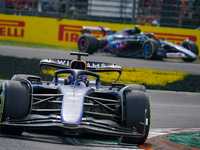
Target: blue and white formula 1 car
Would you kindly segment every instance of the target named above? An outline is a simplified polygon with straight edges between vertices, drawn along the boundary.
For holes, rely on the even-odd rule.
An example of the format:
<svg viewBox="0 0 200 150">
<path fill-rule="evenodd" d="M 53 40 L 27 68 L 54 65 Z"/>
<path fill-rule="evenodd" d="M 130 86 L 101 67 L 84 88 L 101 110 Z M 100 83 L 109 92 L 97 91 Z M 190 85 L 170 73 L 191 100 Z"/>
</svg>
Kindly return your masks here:
<svg viewBox="0 0 200 150">
<path fill-rule="evenodd" d="M 172 58 L 181 58 L 185 61 L 187 62 L 191 62 L 197 59 L 198 57 L 198 49 L 197 45 L 193 42 L 188 40 L 183 41 L 183 44 L 180 46 L 170 42 L 159 40 L 155 37 L 153 33 L 147 33 L 143 34 L 138 27 L 125 29 L 117 32 L 113 31 L 108 28 L 99 27 L 83 26 L 82 34 L 79 38 L 78 43 L 78 48 L 80 52 L 85 52 L 91 54 L 95 52 L 104 52 L 108 53 L 115 54 L 118 56 L 129 57 L 133 57 L 149 59 Z M 102 31 L 104 34 L 103 38 L 101 39 L 96 38 L 95 36 L 91 34 L 94 31 Z"/>
<path fill-rule="evenodd" d="M 0 89 L 0 110 L 1 108 L 0 125 L 1 133 L 6 134 L 15 134 L 19 135 L 23 133 L 24 129 L 51 129 L 60 131 L 67 135 L 74 136 L 95 134 L 107 137 L 120 138 L 121 142 L 128 143 L 140 144 L 144 143 L 148 135 L 150 127 L 150 106 L 149 99 L 147 95 L 145 87 L 141 85 L 127 84 L 121 84 L 113 82 L 109 89 L 103 89 L 100 83 L 100 75 L 95 72 L 116 72 L 120 74 L 115 78 L 118 79 L 122 72 L 122 67 L 115 64 L 85 61 L 81 60 L 81 56 L 88 56 L 88 53 L 72 53 L 70 54 L 79 56 L 77 60 L 51 59 L 45 59 L 40 61 L 40 67 L 44 74 L 54 74 L 52 83 L 43 82 L 39 76 L 19 74 L 13 76 L 11 80 L 4 81 Z"/>
</svg>

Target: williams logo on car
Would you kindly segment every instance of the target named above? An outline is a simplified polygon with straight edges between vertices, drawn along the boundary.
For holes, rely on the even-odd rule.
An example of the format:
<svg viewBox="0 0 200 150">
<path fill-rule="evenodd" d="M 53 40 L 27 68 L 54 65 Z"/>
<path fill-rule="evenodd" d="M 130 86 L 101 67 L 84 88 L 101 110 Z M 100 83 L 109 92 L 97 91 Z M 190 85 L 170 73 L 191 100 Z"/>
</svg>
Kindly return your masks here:
<svg viewBox="0 0 200 150">
<path fill-rule="evenodd" d="M 104 63 L 93 63 L 89 62 L 91 63 L 87 62 L 87 67 L 100 68 L 105 68 L 106 67 Z"/>
<path fill-rule="evenodd" d="M 57 60 L 58 64 L 66 65 L 69 66 L 71 61 L 61 60 Z"/>
<path fill-rule="evenodd" d="M 106 64 L 104 63 L 90 62 L 85 62 L 87 63 L 87 67 L 98 68 L 105 68 L 106 66 Z M 63 65 L 70 66 L 70 64 L 71 60 L 64 60 L 58 59 L 57 62 L 58 64 Z"/>
<path fill-rule="evenodd" d="M 6 20 L 1 20 L 0 18 L 0 36 L 15 37 L 23 38 L 24 36 L 24 31 L 25 23 L 24 21 L 20 21 Z"/>
</svg>

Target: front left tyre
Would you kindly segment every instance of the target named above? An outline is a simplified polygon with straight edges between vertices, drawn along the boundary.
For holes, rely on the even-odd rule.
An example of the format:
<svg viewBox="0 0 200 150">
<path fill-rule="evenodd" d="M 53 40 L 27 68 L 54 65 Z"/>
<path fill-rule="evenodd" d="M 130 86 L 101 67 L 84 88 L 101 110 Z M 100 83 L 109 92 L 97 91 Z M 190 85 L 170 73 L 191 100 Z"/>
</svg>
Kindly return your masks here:
<svg viewBox="0 0 200 150">
<path fill-rule="evenodd" d="M 12 81 L 6 81 L 2 84 L 1 89 L 1 104 L 0 109 L 1 111 L 0 122 L 8 121 L 16 119 L 21 119 L 27 116 L 30 112 L 30 106 L 31 102 L 30 95 L 30 87 L 28 87 L 28 85 L 19 81 L 14 81 L 10 80 Z M 2 126 L 1 129 L 1 133 L 6 134 L 10 134 L 19 135 L 23 133 L 23 128 L 9 127 L 11 126 L 5 127 L 7 126 Z"/>
<path fill-rule="evenodd" d="M 152 39 L 148 39 L 150 40 L 145 41 L 142 46 L 142 52 L 143 58 L 148 59 L 158 59 L 158 55 L 157 55 L 159 47 L 160 47 L 160 45 L 159 41 Z"/>
<path fill-rule="evenodd" d="M 130 91 L 129 89 L 129 91 L 125 91 L 124 96 L 125 103 L 124 116 L 124 127 L 138 132 L 138 133 L 142 135 L 139 138 L 138 136 L 128 137 L 124 136 L 121 138 L 121 142 L 125 143 L 138 144 L 143 144 L 146 140 L 148 136 L 150 128 L 150 105 L 149 99 L 146 93 L 147 92 L 135 90 Z"/>
</svg>

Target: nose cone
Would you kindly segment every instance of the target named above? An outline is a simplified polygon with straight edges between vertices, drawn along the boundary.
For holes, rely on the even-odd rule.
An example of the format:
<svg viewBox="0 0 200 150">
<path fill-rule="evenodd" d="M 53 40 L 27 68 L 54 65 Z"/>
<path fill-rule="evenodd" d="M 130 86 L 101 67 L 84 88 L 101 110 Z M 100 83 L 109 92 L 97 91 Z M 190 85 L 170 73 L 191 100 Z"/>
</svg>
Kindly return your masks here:
<svg viewBox="0 0 200 150">
<path fill-rule="evenodd" d="M 76 86 L 76 88 L 73 87 L 75 86 L 69 86 L 69 87 L 62 90 L 64 95 L 63 98 L 61 113 L 61 120 L 63 123 L 72 124 L 80 124 L 80 123 L 82 119 L 83 114 L 84 104 L 85 95 L 86 95 L 90 92 L 94 90 L 91 88 L 80 86 Z"/>
</svg>

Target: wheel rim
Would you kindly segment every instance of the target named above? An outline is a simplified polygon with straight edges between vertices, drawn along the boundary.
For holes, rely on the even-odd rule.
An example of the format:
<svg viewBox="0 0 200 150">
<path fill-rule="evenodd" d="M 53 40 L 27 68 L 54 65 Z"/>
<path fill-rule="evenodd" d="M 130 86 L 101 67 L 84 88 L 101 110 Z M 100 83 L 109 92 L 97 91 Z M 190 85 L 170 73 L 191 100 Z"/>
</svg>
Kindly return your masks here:
<svg viewBox="0 0 200 150">
<path fill-rule="evenodd" d="M 79 42 L 79 46 L 80 50 L 84 50 L 86 47 L 87 42 L 86 41 L 85 39 L 81 39 Z"/>
<path fill-rule="evenodd" d="M 152 51 L 152 48 L 151 43 L 150 45 L 149 43 L 145 45 L 144 48 L 144 55 L 147 56 L 151 55 Z"/>
</svg>

